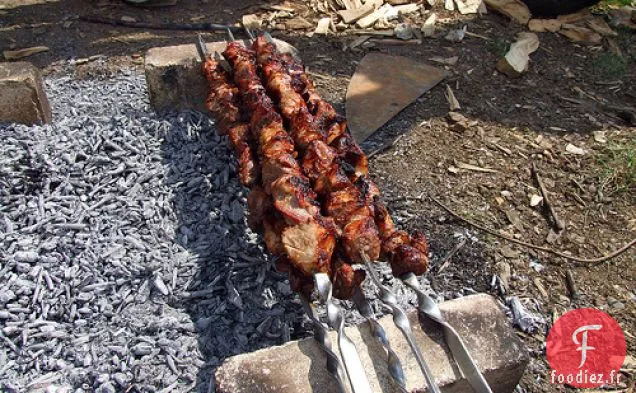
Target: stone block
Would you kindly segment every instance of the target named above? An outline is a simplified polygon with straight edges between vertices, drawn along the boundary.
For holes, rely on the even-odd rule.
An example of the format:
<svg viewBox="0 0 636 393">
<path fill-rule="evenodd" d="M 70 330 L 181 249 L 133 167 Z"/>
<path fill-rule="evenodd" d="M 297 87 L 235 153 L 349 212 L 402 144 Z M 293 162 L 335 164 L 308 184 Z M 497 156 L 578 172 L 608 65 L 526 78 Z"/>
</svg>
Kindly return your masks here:
<svg viewBox="0 0 636 393">
<path fill-rule="evenodd" d="M 47 123 L 51 121 L 52 117 L 51 109 L 48 100 L 44 91 L 41 75 L 38 69 L 29 62 L 6 62 L 0 64 L 0 122 L 12 122 L 30 125 L 38 123 Z"/>
<path fill-rule="evenodd" d="M 286 344 L 228 358 L 216 371 L 216 389 L 218 393 L 329 393 L 337 391 L 336 385 L 325 367 L 325 357 L 312 337 Z M 527 351 L 494 298 L 488 295 L 474 295 L 442 303 L 440 308 L 447 320 L 458 332 L 495 393 L 511 393 L 518 383 L 528 362 Z M 443 393 L 456 393 L 473 391 L 453 361 L 442 333 L 435 324 L 420 317 L 413 309 L 409 315 L 416 339 Z M 386 352 L 369 331 L 367 323 L 345 329 L 356 345 L 373 391 L 387 393 L 400 392 L 389 377 L 386 364 Z M 379 320 L 386 331 L 392 346 L 402 360 L 408 392 L 423 392 L 426 386 L 424 378 L 405 340 L 389 315 Z M 332 343 L 336 343 L 335 333 L 331 332 Z"/>
<path fill-rule="evenodd" d="M 176 109 L 194 109 L 205 112 L 205 99 L 207 95 L 207 84 L 201 72 L 201 63 L 194 44 L 188 44 L 175 46 L 151 48 L 145 55 L 145 73 L 151 106 L 157 111 Z M 283 41 L 275 40 L 280 51 L 297 55 L 296 49 Z M 207 47 L 211 54 L 215 51 L 222 52 L 226 46 L 225 42 L 207 43 Z"/>
</svg>

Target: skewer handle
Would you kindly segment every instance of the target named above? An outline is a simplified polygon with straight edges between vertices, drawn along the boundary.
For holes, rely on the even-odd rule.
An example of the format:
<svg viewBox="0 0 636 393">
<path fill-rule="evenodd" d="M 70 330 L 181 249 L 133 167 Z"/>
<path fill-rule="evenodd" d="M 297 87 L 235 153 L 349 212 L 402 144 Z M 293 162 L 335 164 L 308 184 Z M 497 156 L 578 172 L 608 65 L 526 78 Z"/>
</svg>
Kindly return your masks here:
<svg viewBox="0 0 636 393">
<path fill-rule="evenodd" d="M 421 290 L 417 277 L 411 273 L 401 278 L 402 281 L 416 293 L 418 300 L 418 309 L 426 316 L 441 326 L 444 332 L 446 340 L 452 355 L 460 369 L 473 389 L 477 393 L 493 393 L 483 375 L 479 370 L 475 362 L 458 333 L 451 325 L 447 323 L 440 310 L 436 302 L 429 296 Z"/>
<path fill-rule="evenodd" d="M 375 317 L 371 309 L 369 302 L 364 296 L 359 287 L 352 298 L 362 316 L 368 321 L 371 332 L 384 347 L 387 352 L 387 362 L 389 373 L 393 379 L 400 387 L 402 392 L 407 393 L 406 388 L 404 372 L 399 358 L 396 352 L 392 349 L 387 335 L 384 329 Z"/>
<path fill-rule="evenodd" d="M 328 331 L 320 321 L 313 305 L 310 304 L 308 300 L 303 297 L 302 302 L 303 308 L 306 314 L 312 322 L 314 334 L 314 339 L 317 341 L 327 358 L 326 366 L 330 374 L 333 376 L 337 383 L 338 387 L 338 393 L 348 393 L 343 377 L 342 366 L 338 357 L 333 351 L 332 346 L 331 339 L 329 338 Z"/>
<path fill-rule="evenodd" d="M 344 318 L 342 309 L 334 300 L 332 296 L 332 285 L 328 276 L 324 273 L 314 274 L 315 285 L 322 300 L 326 303 L 328 324 L 333 329 L 337 331 L 337 336 L 339 349 L 350 384 L 352 393 L 373 393 L 354 343 L 346 334 L 344 330 Z"/>
<path fill-rule="evenodd" d="M 417 344 L 409 321 L 406 314 L 398 304 L 396 297 L 390 290 L 381 283 L 374 269 L 366 255 L 363 255 L 363 259 L 373 281 L 377 287 L 380 295 L 380 299 L 391 311 L 394 322 L 398 328 L 402 333 L 407 341 L 412 351 L 425 378 L 430 392 L 435 393 L 441 393 L 436 383 L 431 370 L 424 358 Z"/>
</svg>

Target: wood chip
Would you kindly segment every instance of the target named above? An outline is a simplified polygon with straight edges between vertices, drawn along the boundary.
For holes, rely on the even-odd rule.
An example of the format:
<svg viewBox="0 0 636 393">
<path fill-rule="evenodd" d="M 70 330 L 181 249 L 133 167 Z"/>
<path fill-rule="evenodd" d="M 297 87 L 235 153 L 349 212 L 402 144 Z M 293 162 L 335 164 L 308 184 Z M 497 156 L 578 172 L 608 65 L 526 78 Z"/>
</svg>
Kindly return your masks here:
<svg viewBox="0 0 636 393">
<path fill-rule="evenodd" d="M 559 31 L 563 23 L 557 19 L 531 19 L 528 24 L 529 30 L 533 32 L 555 32 Z"/>
<path fill-rule="evenodd" d="M 394 7 L 389 4 L 385 4 L 370 14 L 360 19 L 356 22 L 356 26 L 360 28 L 367 28 L 373 26 L 380 18 L 385 17 L 393 13 L 398 14 L 396 13 Z"/>
<path fill-rule="evenodd" d="M 314 31 L 315 34 L 326 35 L 329 33 L 332 23 L 331 18 L 327 17 L 323 18 L 321 18 L 318 22 L 315 30 Z"/>
<path fill-rule="evenodd" d="M 437 18 L 437 15 L 434 13 L 427 18 L 422 27 L 421 30 L 425 38 L 426 37 L 431 37 L 434 35 L 435 31 L 435 26 Z"/>
<path fill-rule="evenodd" d="M 312 23 L 301 17 L 300 17 L 285 21 L 284 25 L 286 29 L 291 30 L 295 30 L 308 29 L 314 27 Z"/>
<path fill-rule="evenodd" d="M 533 280 L 535 286 L 541 295 L 542 297 L 547 299 L 549 297 L 548 293 L 538 277 L 533 278 Z"/>
<path fill-rule="evenodd" d="M 399 15 L 404 15 L 419 11 L 422 7 L 418 4 L 412 3 L 411 4 L 399 5 L 394 7 L 397 11 Z"/>
<path fill-rule="evenodd" d="M 593 137 L 596 142 L 603 144 L 607 143 L 606 133 L 607 132 L 598 130 L 593 132 Z"/>
<path fill-rule="evenodd" d="M 456 5 L 457 3 L 457 8 L 461 14 L 476 14 L 479 10 L 483 3 L 483 0 L 455 0 Z"/>
<path fill-rule="evenodd" d="M 255 14 L 248 14 L 242 16 L 242 26 L 248 29 L 260 29 L 262 24 L 262 20 Z"/>
<path fill-rule="evenodd" d="M 384 5 L 384 0 L 366 0 L 364 3 L 364 5 L 372 5 L 375 11 L 376 10 L 380 8 L 380 7 Z"/>
<path fill-rule="evenodd" d="M 500 59 L 496 66 L 498 71 L 510 77 L 517 77 L 524 73 L 528 68 L 530 57 L 529 55 L 537 50 L 539 46 L 539 40 L 536 34 L 529 32 L 522 32 L 518 34 L 516 42 L 512 44 L 509 50 L 504 57 L 505 58 Z"/>
<path fill-rule="evenodd" d="M 461 107 L 453 92 L 452 88 L 451 88 L 447 83 L 446 88 L 445 96 L 449 104 L 450 110 L 452 112 L 461 109 Z"/>
<path fill-rule="evenodd" d="M 452 0 L 445 0 L 445 6 L 444 6 L 446 10 L 450 11 L 454 11 L 454 1 Z"/>
<path fill-rule="evenodd" d="M 344 23 L 351 24 L 366 16 L 370 14 L 374 11 L 374 6 L 371 4 L 366 4 L 361 7 L 356 9 L 338 11 L 337 14 L 340 16 Z"/>
<path fill-rule="evenodd" d="M 359 37 L 358 37 L 351 42 L 348 46 L 348 49 L 353 49 L 361 45 L 368 40 L 371 36 L 369 35 L 363 35 Z"/>
<path fill-rule="evenodd" d="M 523 25 L 527 24 L 531 17 L 531 14 L 528 8 L 524 3 L 519 0 L 484 0 L 488 7 L 489 7 L 496 11 L 509 17 L 516 22 Z"/>
<path fill-rule="evenodd" d="M 572 144 L 567 144 L 565 150 L 567 151 L 566 152 L 577 155 L 583 155 L 587 154 L 587 151 L 586 150 L 576 146 Z"/>
<path fill-rule="evenodd" d="M 35 54 L 44 52 L 49 51 L 49 48 L 45 46 L 35 46 L 37 47 L 32 47 L 16 50 L 11 50 L 3 51 L 4 58 L 7 60 L 14 60 L 19 59 L 30 56 Z"/>
</svg>

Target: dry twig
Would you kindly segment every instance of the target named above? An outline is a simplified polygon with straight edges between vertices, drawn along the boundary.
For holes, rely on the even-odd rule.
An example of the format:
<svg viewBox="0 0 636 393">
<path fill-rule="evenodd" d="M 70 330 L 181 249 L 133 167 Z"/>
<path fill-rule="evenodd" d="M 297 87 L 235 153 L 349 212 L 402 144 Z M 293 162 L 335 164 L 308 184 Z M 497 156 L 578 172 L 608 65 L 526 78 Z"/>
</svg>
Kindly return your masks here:
<svg viewBox="0 0 636 393">
<path fill-rule="evenodd" d="M 554 227 L 557 232 L 563 231 L 565 229 L 565 225 L 562 220 L 560 220 L 555 211 L 549 199 L 547 191 L 539 174 L 536 166 L 534 162 L 532 164 L 532 173 L 533 177 L 537 184 L 540 190 L 541 194 L 543 198 L 543 205 L 545 209 L 549 214 L 551 216 Z"/>
<path fill-rule="evenodd" d="M 578 263 L 582 265 L 596 265 L 616 257 L 628 250 L 636 244 L 636 237 L 623 246 L 609 254 L 605 255 L 601 257 L 588 259 L 570 255 L 560 251 L 554 250 L 550 248 L 536 245 L 522 241 L 503 235 L 492 229 L 476 223 L 463 217 L 454 211 L 437 199 L 430 195 L 428 195 L 430 199 L 438 205 L 449 214 L 455 218 L 477 229 L 510 242 L 532 249 L 549 253 Z"/>
<path fill-rule="evenodd" d="M 448 252 L 444 258 L 439 262 L 440 266 L 436 273 L 438 273 L 442 272 L 450 263 L 451 258 L 466 244 L 467 241 L 464 237 L 459 243 L 454 246 L 452 250 Z"/>
</svg>

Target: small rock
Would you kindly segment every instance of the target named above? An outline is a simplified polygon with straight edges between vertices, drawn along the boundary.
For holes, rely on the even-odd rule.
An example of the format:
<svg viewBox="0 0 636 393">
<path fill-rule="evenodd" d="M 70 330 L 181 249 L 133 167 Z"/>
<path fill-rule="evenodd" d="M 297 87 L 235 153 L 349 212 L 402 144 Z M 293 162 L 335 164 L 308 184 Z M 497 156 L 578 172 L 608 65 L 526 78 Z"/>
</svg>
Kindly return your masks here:
<svg viewBox="0 0 636 393">
<path fill-rule="evenodd" d="M 453 29 L 448 32 L 444 38 L 448 41 L 456 43 L 462 42 L 464 38 L 467 31 L 467 25 L 464 25 L 462 28 L 458 29 Z"/>
<path fill-rule="evenodd" d="M 621 309 L 625 308 L 625 304 L 619 301 L 615 302 L 616 303 L 611 304 L 611 307 L 615 309 Z"/>
<path fill-rule="evenodd" d="M 412 39 L 414 35 L 412 27 L 407 23 L 399 23 L 394 29 L 394 35 L 398 38 L 403 40 L 407 40 Z"/>
<path fill-rule="evenodd" d="M 538 205 L 543 201 L 543 197 L 535 194 L 532 194 L 530 198 L 530 206 L 534 207 Z"/>
</svg>

